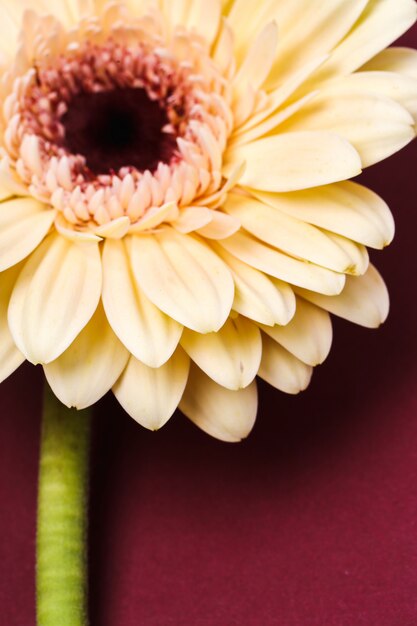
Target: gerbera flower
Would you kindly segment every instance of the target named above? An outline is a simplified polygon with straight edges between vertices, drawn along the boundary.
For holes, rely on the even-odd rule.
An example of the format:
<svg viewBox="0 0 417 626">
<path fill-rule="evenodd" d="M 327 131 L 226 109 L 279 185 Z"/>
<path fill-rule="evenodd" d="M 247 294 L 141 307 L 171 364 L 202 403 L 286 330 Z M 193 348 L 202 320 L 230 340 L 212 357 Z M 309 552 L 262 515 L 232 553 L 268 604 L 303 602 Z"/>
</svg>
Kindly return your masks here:
<svg viewBox="0 0 417 626">
<path fill-rule="evenodd" d="M 221 439 L 235 441 L 245 436 L 253 425 L 257 407 L 256 374 L 286 393 L 297 393 L 308 385 L 313 367 L 327 358 L 332 336 L 329 312 L 365 326 L 378 326 L 388 314 L 388 295 L 381 277 L 369 261 L 366 247 L 382 248 L 392 240 L 394 229 L 391 213 L 382 198 L 357 183 L 347 182 L 364 168 L 396 152 L 414 138 L 417 112 L 417 57 L 415 51 L 395 48 L 380 52 L 414 23 L 417 5 L 411 0 L 266 0 L 258 4 L 247 0 L 176 0 L 111 2 L 64 0 L 60 2 L 0 0 L 2 71 L 1 85 L 0 254 L 0 375 L 5 378 L 25 360 L 42 365 L 51 388 L 64 404 L 81 408 L 92 404 L 111 389 L 127 412 L 144 426 L 155 430 L 167 421 L 177 406 L 202 429 Z"/>
</svg>

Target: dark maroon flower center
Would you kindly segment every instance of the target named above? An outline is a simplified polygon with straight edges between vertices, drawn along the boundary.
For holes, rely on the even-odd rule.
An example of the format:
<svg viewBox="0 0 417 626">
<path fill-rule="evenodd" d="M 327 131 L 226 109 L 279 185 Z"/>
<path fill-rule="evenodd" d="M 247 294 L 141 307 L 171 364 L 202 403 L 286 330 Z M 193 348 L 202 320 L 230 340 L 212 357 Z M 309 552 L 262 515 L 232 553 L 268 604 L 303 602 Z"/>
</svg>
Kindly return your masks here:
<svg viewBox="0 0 417 626">
<path fill-rule="evenodd" d="M 170 122 L 164 107 L 158 100 L 151 100 L 144 88 L 118 88 L 110 91 L 96 92 L 82 92 L 73 96 L 68 104 L 68 111 L 62 116 L 61 121 L 65 131 L 63 145 L 71 154 L 80 154 L 85 158 L 88 169 L 95 175 L 105 174 L 117 171 L 124 167 L 134 168 L 140 171 L 155 171 L 159 162 L 170 163 L 174 155 L 176 147 L 175 135 L 162 130 Z"/>
</svg>

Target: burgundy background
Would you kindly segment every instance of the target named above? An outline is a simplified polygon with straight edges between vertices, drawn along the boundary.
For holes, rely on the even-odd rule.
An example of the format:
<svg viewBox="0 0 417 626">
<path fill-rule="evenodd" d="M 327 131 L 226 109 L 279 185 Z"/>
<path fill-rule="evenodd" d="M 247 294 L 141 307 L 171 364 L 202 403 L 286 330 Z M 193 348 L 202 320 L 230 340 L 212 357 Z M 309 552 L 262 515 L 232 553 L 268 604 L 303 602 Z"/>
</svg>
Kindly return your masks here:
<svg viewBox="0 0 417 626">
<path fill-rule="evenodd" d="M 288 397 L 261 383 L 259 417 L 250 438 L 241 444 L 224 444 L 205 435 L 178 413 L 158 434 L 147 433 L 125 414 L 111 397 L 105 398 L 96 408 L 92 475 L 91 548 L 91 626 L 275 626 L 414 626 L 417 622 L 417 400 L 416 394 L 417 141 L 396 156 L 366 171 L 360 180 L 382 194 L 395 213 L 398 235 L 389 249 L 372 257 L 385 276 L 393 300 L 389 321 L 377 332 L 336 320 L 334 344 L 329 359 L 315 373 L 311 387 L 298 397 Z M 26 365 L 0 386 L 1 424 L 0 449 L 0 625 L 5 626 L 34 626 L 34 548 L 37 464 L 42 377 L 39 369 Z M 417 26 L 400 43 L 417 47 Z"/>
</svg>

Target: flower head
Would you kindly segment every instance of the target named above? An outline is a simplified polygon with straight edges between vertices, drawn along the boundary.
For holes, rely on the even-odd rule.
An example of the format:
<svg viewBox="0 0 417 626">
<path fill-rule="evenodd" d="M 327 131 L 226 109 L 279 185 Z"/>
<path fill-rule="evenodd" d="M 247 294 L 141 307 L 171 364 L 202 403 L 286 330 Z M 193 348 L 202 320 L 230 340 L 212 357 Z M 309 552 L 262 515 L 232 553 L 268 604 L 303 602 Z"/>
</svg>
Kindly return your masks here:
<svg viewBox="0 0 417 626">
<path fill-rule="evenodd" d="M 380 249 L 391 241 L 395 227 L 388 206 L 374 193 L 349 179 L 403 147 L 414 137 L 417 114 L 417 52 L 401 48 L 384 49 L 416 21 L 416 3 L 411 0 L 325 0 L 321 2 L 270 0 L 255 4 L 250 0 L 130 0 L 106 3 L 99 0 L 39 0 L 29 3 L 0 0 L 1 48 L 0 193 L 0 377 L 6 378 L 24 359 L 42 364 L 49 384 L 62 403 L 80 408 L 90 405 L 111 389 L 128 413 L 147 428 L 156 429 L 168 420 L 178 405 L 187 416 L 212 435 L 231 441 L 242 439 L 253 425 L 257 408 L 256 374 L 284 392 L 297 393 L 308 385 L 313 368 L 327 357 L 332 337 L 329 312 L 365 326 L 378 326 L 388 314 L 388 295 L 380 275 L 369 262 L 366 246 Z"/>
</svg>

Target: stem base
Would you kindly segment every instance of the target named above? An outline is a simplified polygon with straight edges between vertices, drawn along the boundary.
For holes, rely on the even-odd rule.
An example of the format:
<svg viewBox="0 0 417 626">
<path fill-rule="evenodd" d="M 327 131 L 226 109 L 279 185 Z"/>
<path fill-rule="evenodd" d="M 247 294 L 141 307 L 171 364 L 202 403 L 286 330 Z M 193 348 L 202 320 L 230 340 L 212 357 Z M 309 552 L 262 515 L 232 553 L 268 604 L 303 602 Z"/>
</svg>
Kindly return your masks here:
<svg viewBox="0 0 417 626">
<path fill-rule="evenodd" d="M 87 614 L 87 558 L 86 553 L 88 461 L 91 424 L 88 410 L 79 411 L 64 407 L 48 388 L 45 389 L 41 440 L 38 503 L 37 538 L 37 626 L 84 626 L 88 623 Z"/>
</svg>

